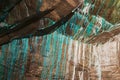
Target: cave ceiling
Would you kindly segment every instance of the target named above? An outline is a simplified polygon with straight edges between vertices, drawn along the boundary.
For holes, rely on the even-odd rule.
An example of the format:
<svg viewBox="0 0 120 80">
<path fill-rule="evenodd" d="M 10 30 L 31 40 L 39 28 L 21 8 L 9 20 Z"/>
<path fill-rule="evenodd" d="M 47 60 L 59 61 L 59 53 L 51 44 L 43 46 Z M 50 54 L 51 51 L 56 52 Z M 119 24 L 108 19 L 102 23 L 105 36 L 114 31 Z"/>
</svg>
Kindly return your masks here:
<svg viewBox="0 0 120 80">
<path fill-rule="evenodd" d="M 41 4 L 39 0 L 21 0 L 20 4 L 17 5 L 10 13 L 5 20 L 8 24 L 12 24 L 18 21 L 19 21 L 27 16 L 29 16 L 37 12 L 38 11 L 44 11 L 51 8 L 56 8 L 52 12 L 44 17 L 44 18 L 48 18 L 54 21 L 58 21 L 59 20 L 63 17 L 65 16 L 74 9 L 81 3 L 81 4 L 78 11 L 80 17 L 81 15 L 85 18 L 82 19 L 84 20 L 88 19 L 88 23 L 86 22 L 87 25 L 92 21 L 96 23 L 97 19 L 99 19 L 99 18 L 105 21 L 103 24 L 107 24 L 106 23 L 110 26 L 113 26 L 111 27 L 106 29 L 106 31 L 102 32 L 101 30 L 100 34 L 96 35 L 90 35 L 85 41 L 89 43 L 100 42 L 106 42 L 110 38 L 118 34 L 119 34 L 120 30 L 120 0 L 83 0 L 85 1 L 81 0 L 79 3 L 79 0 L 64 0 L 66 1 L 60 0 L 43 0 Z M 7 11 L 7 9 L 13 5 L 18 0 L 0 0 L 0 17 L 3 13 L 3 12 Z M 67 35 L 71 35 L 72 36 L 74 35 L 71 30 L 67 27 L 66 29 Z M 40 21 L 36 21 L 36 22 L 28 26 L 34 26 L 43 25 L 39 23 L 41 22 Z M 81 25 L 86 28 L 86 25 L 82 25 L 82 20 L 77 20 L 76 25 Z M 89 13 L 85 12 L 87 13 L 84 12 L 85 7 L 88 7 L 90 3 L 91 6 L 93 7 L 89 8 Z M 81 38 L 77 37 L 80 35 L 78 30 L 76 34 L 78 34 L 73 37 L 73 39 L 79 40 Z M 44 25 L 47 26 L 47 22 L 46 20 Z M 82 15 L 86 15 L 86 14 L 90 16 L 88 17 Z M 93 19 L 95 16 L 95 22 Z M 81 41 L 83 40 L 85 39 L 81 39 Z M 87 33 L 88 32 L 84 33 L 87 34 Z M 83 10 L 82 12 L 80 11 Z M 107 35 L 107 39 L 106 37 Z"/>
</svg>

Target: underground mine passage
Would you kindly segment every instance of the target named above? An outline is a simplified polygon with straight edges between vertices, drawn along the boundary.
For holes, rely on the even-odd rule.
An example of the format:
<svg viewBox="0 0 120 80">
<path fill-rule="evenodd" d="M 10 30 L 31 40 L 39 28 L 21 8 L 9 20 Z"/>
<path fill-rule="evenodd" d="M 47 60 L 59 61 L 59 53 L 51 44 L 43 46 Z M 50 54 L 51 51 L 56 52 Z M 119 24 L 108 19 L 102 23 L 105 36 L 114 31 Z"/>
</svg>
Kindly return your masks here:
<svg viewBox="0 0 120 80">
<path fill-rule="evenodd" d="M 0 80 L 120 80 L 120 0 L 0 0 Z"/>
</svg>

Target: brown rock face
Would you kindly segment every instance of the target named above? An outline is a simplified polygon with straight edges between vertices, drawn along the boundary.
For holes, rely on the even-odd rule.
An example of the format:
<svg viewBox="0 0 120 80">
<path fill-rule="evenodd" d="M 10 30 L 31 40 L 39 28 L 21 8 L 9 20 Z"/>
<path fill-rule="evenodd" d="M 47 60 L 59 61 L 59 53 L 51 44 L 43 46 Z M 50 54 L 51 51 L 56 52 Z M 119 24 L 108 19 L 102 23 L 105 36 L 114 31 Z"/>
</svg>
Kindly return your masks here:
<svg viewBox="0 0 120 80">
<path fill-rule="evenodd" d="M 43 0 L 42 6 L 41 6 L 40 10 L 42 11 L 52 8 L 56 9 L 53 11 L 48 15 L 45 17 L 51 18 L 51 19 L 56 21 L 70 13 L 74 8 L 78 6 L 79 3 L 83 4 L 82 3 L 84 2 L 81 1 L 80 3 L 79 0 Z"/>
</svg>

